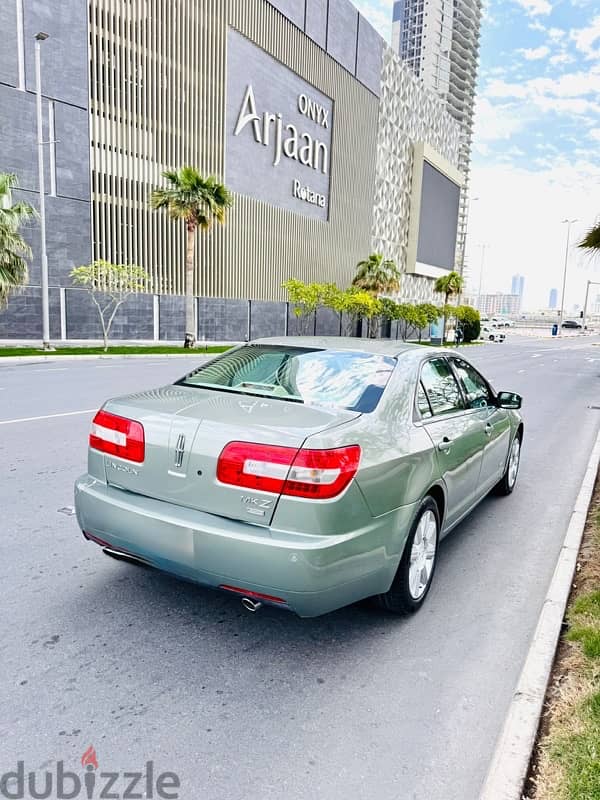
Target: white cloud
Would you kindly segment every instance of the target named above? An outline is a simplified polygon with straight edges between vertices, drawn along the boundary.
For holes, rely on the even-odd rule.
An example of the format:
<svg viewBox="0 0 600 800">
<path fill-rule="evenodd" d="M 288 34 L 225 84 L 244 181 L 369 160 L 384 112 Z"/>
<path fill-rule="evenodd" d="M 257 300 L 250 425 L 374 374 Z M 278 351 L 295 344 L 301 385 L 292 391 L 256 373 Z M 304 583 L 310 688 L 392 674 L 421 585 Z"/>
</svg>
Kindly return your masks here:
<svg viewBox="0 0 600 800">
<path fill-rule="evenodd" d="M 588 137 L 595 141 L 596 141 L 600 142 L 600 128 L 594 128 L 589 131 L 588 132 Z"/>
<path fill-rule="evenodd" d="M 515 100 L 526 101 L 528 105 L 535 107 L 544 113 L 551 112 L 571 114 L 597 113 L 598 107 L 594 96 L 600 93 L 600 71 L 580 72 L 582 71 L 562 75 L 556 79 L 540 77 L 517 83 L 512 83 L 499 79 L 490 80 L 484 89 L 484 97 L 502 100 Z"/>
<path fill-rule="evenodd" d="M 572 30 L 570 36 L 575 43 L 575 45 L 579 51 L 585 54 L 586 58 L 591 59 L 600 58 L 600 48 L 593 47 L 600 38 L 600 15 L 594 18 L 588 27 Z"/>
<path fill-rule="evenodd" d="M 522 129 L 525 123 L 523 116 L 516 114 L 512 106 L 493 104 L 485 97 L 479 97 L 476 104 L 474 122 L 474 137 L 476 146 L 480 148 L 490 142 L 509 139 L 516 133 Z"/>
<path fill-rule="evenodd" d="M 549 15 L 552 11 L 552 4 L 547 0 L 514 0 L 528 15 L 532 16 L 543 15 Z"/>
<path fill-rule="evenodd" d="M 553 27 L 548 30 L 548 36 L 551 42 L 557 43 L 565 37 L 566 33 L 563 29 Z"/>
<path fill-rule="evenodd" d="M 529 29 L 540 32 L 546 32 L 546 27 L 538 20 L 534 20 L 533 22 L 528 24 Z"/>
<path fill-rule="evenodd" d="M 516 51 L 523 55 L 526 60 L 530 61 L 542 59 L 549 55 L 550 51 L 550 48 L 544 45 L 534 48 L 521 48 Z"/>
<path fill-rule="evenodd" d="M 575 115 L 584 115 L 597 111 L 597 103 L 581 98 L 556 98 L 541 97 L 536 100 L 537 107 L 543 112 L 553 112 L 558 114 Z"/>
<path fill-rule="evenodd" d="M 550 64 L 554 66 L 573 63 L 576 59 L 571 55 L 565 52 L 552 55 L 549 60 Z"/>
</svg>

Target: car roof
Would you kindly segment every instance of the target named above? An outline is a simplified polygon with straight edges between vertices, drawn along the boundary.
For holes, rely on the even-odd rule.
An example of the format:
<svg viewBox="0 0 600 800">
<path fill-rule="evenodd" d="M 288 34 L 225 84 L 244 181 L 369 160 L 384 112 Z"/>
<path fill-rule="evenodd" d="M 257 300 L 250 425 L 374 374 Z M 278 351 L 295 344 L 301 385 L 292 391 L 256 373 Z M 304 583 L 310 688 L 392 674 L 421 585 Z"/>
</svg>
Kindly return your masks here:
<svg viewBox="0 0 600 800">
<path fill-rule="evenodd" d="M 424 357 L 433 353 L 441 354 L 439 348 L 425 345 L 411 344 L 399 341 L 350 337 L 322 336 L 289 336 L 287 337 L 271 337 L 252 340 L 249 344 L 259 344 L 289 346 L 294 347 L 309 347 L 323 349 L 360 351 L 391 356 L 407 355 L 411 354 L 417 358 Z M 444 350 L 444 354 L 451 351 Z"/>
</svg>

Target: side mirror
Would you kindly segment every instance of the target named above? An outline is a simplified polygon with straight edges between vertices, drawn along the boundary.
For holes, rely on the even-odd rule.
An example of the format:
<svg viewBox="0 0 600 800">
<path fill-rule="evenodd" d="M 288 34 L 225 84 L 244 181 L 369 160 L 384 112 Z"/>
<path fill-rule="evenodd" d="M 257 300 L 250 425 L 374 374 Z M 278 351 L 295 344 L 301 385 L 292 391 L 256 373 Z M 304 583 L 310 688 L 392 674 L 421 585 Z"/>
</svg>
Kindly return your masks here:
<svg viewBox="0 0 600 800">
<path fill-rule="evenodd" d="M 498 393 L 496 398 L 498 407 L 503 408 L 517 410 L 521 408 L 522 404 L 522 397 L 517 393 L 505 391 L 502 391 Z"/>
</svg>

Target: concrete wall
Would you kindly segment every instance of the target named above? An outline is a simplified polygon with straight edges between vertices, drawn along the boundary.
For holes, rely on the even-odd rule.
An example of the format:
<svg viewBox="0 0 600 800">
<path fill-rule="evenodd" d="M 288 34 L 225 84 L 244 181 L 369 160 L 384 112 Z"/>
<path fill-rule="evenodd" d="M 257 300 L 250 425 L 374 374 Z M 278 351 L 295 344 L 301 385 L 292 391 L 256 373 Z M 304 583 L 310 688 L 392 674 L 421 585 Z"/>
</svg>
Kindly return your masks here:
<svg viewBox="0 0 600 800">
<path fill-rule="evenodd" d="M 341 322 L 339 315 L 331 309 L 320 307 L 317 312 L 302 320 L 295 316 L 291 304 L 278 301 L 252 301 L 221 298 L 197 298 L 198 324 L 198 341 L 247 341 L 249 330 L 251 339 L 276 336 L 311 335 L 334 336 L 351 334 L 360 336 L 366 334 L 366 325 L 348 325 L 351 321 L 345 318 Z M 184 297 L 176 295 L 160 295 L 156 304 L 152 294 L 139 294 L 131 297 L 118 309 L 109 338 L 116 340 L 153 340 L 155 324 L 161 341 L 183 341 L 184 331 Z M 97 311 L 88 293 L 83 289 L 50 287 L 50 327 L 51 339 L 57 341 L 65 334 L 64 340 L 87 339 L 102 339 L 102 330 Z M 41 336 L 41 291 L 39 286 L 29 286 L 21 292 L 11 297 L 6 308 L 0 314 L 0 339 L 24 339 L 39 340 Z M 391 323 L 391 327 L 384 324 L 378 334 L 384 338 L 398 339 L 397 323 Z M 416 338 L 419 331 L 411 331 L 411 337 Z"/>
<path fill-rule="evenodd" d="M 35 33 L 42 31 L 50 35 L 41 45 L 43 140 L 50 143 L 44 146 L 48 262 L 50 283 L 69 284 L 68 274 L 73 267 L 91 261 L 89 130 L 88 115 L 88 68 L 87 0 L 62 0 L 54 4 L 45 0 L 1 0 L 0 5 L 0 30 L 3 36 L 0 51 L 0 170 L 16 174 L 21 189 L 14 195 L 37 208 L 39 204 L 34 52 Z M 40 239 L 39 222 L 33 221 L 26 227 L 25 236 L 34 249 L 29 269 L 32 283 L 40 282 Z M 22 6 L 22 19 L 16 12 Z"/>
</svg>

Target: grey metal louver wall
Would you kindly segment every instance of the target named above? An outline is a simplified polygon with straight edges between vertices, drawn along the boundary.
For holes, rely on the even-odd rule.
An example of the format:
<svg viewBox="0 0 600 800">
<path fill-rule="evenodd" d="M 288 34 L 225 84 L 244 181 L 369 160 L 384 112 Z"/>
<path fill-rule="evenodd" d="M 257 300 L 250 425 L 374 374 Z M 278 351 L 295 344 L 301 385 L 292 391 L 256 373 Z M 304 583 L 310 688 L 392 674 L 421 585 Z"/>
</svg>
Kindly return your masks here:
<svg viewBox="0 0 600 800">
<path fill-rule="evenodd" d="M 145 266 L 153 276 L 155 292 L 176 293 L 183 292 L 184 231 L 162 215 L 148 209 L 151 188 L 162 183 L 161 171 L 189 164 L 222 179 L 225 173 L 224 139 L 227 29 L 233 27 L 335 101 L 331 170 L 329 222 L 323 222 L 238 195 L 225 225 L 198 236 L 195 294 L 206 296 L 282 299 L 281 282 L 289 277 L 348 284 L 358 260 L 369 253 L 373 212 L 379 99 L 265 0 L 96 0 L 90 0 L 90 92 L 93 248 L 94 257 Z"/>
</svg>

